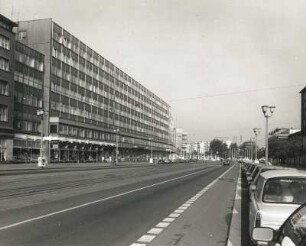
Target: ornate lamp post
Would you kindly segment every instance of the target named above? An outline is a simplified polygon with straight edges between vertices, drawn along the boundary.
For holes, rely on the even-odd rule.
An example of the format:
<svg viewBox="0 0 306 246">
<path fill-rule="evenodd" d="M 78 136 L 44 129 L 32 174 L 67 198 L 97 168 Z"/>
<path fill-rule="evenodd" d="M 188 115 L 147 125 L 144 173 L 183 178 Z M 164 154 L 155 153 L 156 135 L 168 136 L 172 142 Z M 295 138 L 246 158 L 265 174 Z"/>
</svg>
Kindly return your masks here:
<svg viewBox="0 0 306 246">
<path fill-rule="evenodd" d="M 121 130 L 117 129 L 114 129 L 114 131 L 116 134 L 116 144 L 115 159 L 115 165 L 119 164 L 118 163 L 118 157 L 119 151 L 118 147 L 119 141 L 119 131 Z"/>
<path fill-rule="evenodd" d="M 265 142 L 265 158 L 266 166 L 268 163 L 268 118 L 272 116 L 276 107 L 274 106 L 263 105 L 261 108 L 265 118 L 266 118 L 266 125 Z"/>
</svg>

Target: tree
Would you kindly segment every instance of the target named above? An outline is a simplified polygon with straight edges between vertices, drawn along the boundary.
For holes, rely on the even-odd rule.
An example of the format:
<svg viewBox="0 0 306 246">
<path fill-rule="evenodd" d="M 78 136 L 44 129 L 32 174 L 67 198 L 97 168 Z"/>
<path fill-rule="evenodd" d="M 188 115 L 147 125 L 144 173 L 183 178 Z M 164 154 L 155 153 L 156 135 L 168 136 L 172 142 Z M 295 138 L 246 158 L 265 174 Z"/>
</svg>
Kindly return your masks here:
<svg viewBox="0 0 306 246">
<path fill-rule="evenodd" d="M 215 139 L 211 141 L 210 146 L 210 150 L 213 155 L 225 156 L 225 155 L 227 152 L 227 145 L 221 141 L 217 139 Z"/>
</svg>

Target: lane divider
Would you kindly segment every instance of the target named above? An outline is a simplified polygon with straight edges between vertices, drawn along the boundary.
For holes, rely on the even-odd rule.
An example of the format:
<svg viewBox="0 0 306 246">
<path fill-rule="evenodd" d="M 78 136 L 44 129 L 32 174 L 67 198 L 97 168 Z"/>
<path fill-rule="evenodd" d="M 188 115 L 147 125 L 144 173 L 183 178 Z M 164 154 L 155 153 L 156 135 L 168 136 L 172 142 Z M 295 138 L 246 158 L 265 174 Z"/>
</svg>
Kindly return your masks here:
<svg viewBox="0 0 306 246">
<path fill-rule="evenodd" d="M 191 207 L 194 202 L 202 196 L 214 185 L 236 165 L 234 165 L 226 171 L 205 187 L 199 192 L 188 200 L 185 203 L 181 205 L 176 209 L 160 222 L 152 228 L 145 234 L 139 238 L 136 242 L 131 244 L 130 246 L 146 246 L 150 243 L 163 231 L 181 215 L 189 208 Z"/>
<path fill-rule="evenodd" d="M 232 215 L 229 233 L 228 240 L 226 245 L 229 246 L 241 246 L 241 166 L 239 165 L 240 166 L 239 170 L 239 174 L 236 187 L 235 201 L 234 204 L 232 211 Z"/>
<path fill-rule="evenodd" d="M 190 176 L 201 173 L 202 172 L 208 171 L 209 170 L 205 168 L 205 169 L 199 171 L 199 170 L 196 171 L 191 173 L 174 178 L 163 181 L 149 185 L 145 186 L 125 192 L 115 195 L 89 202 L 72 207 L 65 209 L 39 216 L 28 219 L 15 223 L 0 227 L 0 231 L 22 225 L 39 220 L 56 215 L 67 212 L 85 207 L 99 203 L 106 201 L 123 196 L 141 191 L 147 189 L 161 185 L 178 180 L 183 179 Z"/>
</svg>

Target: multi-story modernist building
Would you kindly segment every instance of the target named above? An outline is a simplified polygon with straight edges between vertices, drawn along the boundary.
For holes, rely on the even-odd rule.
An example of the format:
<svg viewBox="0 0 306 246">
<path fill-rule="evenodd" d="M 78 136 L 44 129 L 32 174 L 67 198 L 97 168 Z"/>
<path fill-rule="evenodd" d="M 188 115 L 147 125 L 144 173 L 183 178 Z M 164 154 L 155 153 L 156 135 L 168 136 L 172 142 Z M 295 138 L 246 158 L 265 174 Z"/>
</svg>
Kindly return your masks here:
<svg viewBox="0 0 306 246">
<path fill-rule="evenodd" d="M 119 146 L 119 154 L 122 159 L 149 159 L 151 146 L 154 157 L 161 157 L 173 151 L 172 136 L 172 119 L 169 105 L 157 96 L 71 34 L 50 19 L 42 19 L 38 20 L 18 22 L 17 35 L 19 41 L 44 54 L 45 58 L 43 97 L 43 108 L 45 117 L 44 140 L 49 149 L 44 152 L 49 154 L 51 161 L 101 161 L 106 159 L 114 158 L 115 146 Z"/>
<path fill-rule="evenodd" d="M 14 59 L 15 39 L 15 35 L 13 29 L 17 24 L 2 15 L 0 15 L 0 161 L 5 161 L 11 159 L 13 154 L 13 140 L 14 136 L 13 123 L 14 101 Z"/>
</svg>

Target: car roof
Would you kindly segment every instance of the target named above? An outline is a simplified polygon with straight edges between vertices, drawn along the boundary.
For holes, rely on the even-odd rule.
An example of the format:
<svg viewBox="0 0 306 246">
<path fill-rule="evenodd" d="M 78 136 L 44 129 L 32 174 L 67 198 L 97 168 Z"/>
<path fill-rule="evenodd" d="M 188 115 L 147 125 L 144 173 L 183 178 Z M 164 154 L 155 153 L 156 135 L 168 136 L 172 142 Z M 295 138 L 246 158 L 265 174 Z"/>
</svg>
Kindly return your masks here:
<svg viewBox="0 0 306 246">
<path fill-rule="evenodd" d="M 263 178 L 267 179 L 279 177 L 305 177 L 306 179 L 306 171 L 297 170 L 293 169 L 283 169 L 277 170 L 279 169 L 273 169 L 275 170 L 270 170 L 260 174 Z"/>
</svg>

